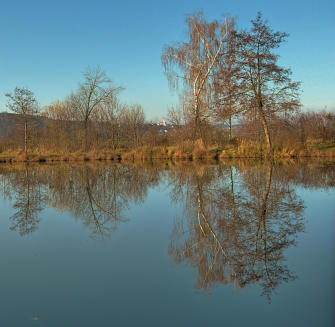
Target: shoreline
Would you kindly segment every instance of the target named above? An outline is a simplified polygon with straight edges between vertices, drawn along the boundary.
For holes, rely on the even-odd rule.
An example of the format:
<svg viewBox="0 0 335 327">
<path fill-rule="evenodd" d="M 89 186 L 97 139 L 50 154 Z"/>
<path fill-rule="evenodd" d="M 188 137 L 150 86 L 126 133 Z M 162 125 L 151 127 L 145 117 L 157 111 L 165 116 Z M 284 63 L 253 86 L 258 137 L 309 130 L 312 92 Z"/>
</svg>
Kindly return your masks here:
<svg viewBox="0 0 335 327">
<path fill-rule="evenodd" d="M 0 164 L 17 163 L 27 162 L 25 163 L 36 162 L 40 163 L 49 162 L 76 162 L 99 161 L 126 162 L 168 161 L 178 161 L 217 162 L 226 161 L 231 159 L 248 160 L 269 160 L 268 156 L 263 152 L 256 153 L 245 149 L 240 153 L 237 148 L 229 151 L 216 149 L 208 150 L 202 149 L 189 152 L 178 151 L 159 148 L 157 149 L 142 149 L 120 152 L 97 152 L 93 151 L 87 152 L 77 152 L 65 154 L 35 153 L 31 153 L 27 155 L 21 153 L 11 154 L 0 154 Z M 335 161 L 335 150 L 332 149 L 327 151 L 303 150 L 299 151 L 293 150 L 290 151 L 274 152 L 273 160 L 300 160 L 309 159 L 322 161 L 327 160 Z"/>
</svg>

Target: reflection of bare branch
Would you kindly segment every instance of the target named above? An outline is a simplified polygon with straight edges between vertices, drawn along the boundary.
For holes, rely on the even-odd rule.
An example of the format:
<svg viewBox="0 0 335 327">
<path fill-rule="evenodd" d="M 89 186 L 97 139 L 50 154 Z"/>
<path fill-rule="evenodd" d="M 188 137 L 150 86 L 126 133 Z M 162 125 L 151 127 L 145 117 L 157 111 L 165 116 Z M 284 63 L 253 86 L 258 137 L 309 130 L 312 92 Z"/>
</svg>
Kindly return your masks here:
<svg viewBox="0 0 335 327">
<path fill-rule="evenodd" d="M 198 197 L 198 216 L 197 214 L 198 219 L 198 223 L 200 228 L 203 235 L 206 236 L 206 234 L 201 224 L 200 218 L 201 214 L 201 204 L 200 197 Z"/>
<path fill-rule="evenodd" d="M 204 288 L 207 281 L 207 277 L 208 277 L 210 272 L 211 272 L 213 268 L 216 263 L 216 259 L 218 254 L 220 251 L 220 249 L 218 249 L 208 269 L 206 274 L 205 275 L 203 282 L 203 284 L 201 288 Z"/>
<path fill-rule="evenodd" d="M 95 213 L 94 206 L 93 208 L 92 198 L 89 187 L 86 187 L 87 191 L 89 203 L 89 207 L 90 207 L 93 220 L 99 234 L 102 236 L 104 235 L 103 228 L 103 224 L 101 224 Z"/>
<path fill-rule="evenodd" d="M 213 237 L 217 243 L 229 266 L 231 267 L 231 264 L 229 258 L 220 241 L 217 236 L 212 227 L 208 221 L 203 211 L 202 205 L 199 205 L 201 216 L 205 222 L 206 225 Z M 201 194 L 198 186 L 198 200 L 201 204 Z M 235 274 L 233 268 L 231 268 L 231 269 L 235 276 Z"/>
<path fill-rule="evenodd" d="M 115 230 L 115 226 L 108 226 L 108 224 L 112 219 L 114 224 L 122 221 L 118 214 L 116 206 L 114 208 L 115 210 L 113 211 L 105 207 L 93 196 L 89 178 L 89 172 L 86 168 L 86 185 L 87 197 L 89 205 L 90 212 L 93 219 L 93 224 L 96 229 L 93 233 L 93 235 L 99 235 L 103 238 L 109 236 L 112 231 Z M 97 216 L 96 211 L 98 214 Z M 115 201 L 112 202 L 115 203 Z"/>
<path fill-rule="evenodd" d="M 262 221 L 263 227 L 263 232 L 264 238 L 263 236 L 264 252 L 264 261 L 266 272 L 267 277 L 270 283 L 271 282 L 272 284 L 271 276 L 270 278 L 269 271 L 267 261 L 267 251 L 268 253 L 267 246 L 266 225 L 267 204 L 269 194 L 270 190 L 272 173 L 272 165 L 268 167 L 267 177 L 267 181 L 265 190 L 263 198 L 263 202 L 261 212 L 260 221 Z"/>
<path fill-rule="evenodd" d="M 266 258 L 267 253 L 266 232 L 266 222 L 267 206 L 267 202 L 270 190 L 272 173 L 272 166 L 268 166 L 267 178 L 266 187 L 264 192 L 262 204 L 260 212 L 260 216 L 258 221 L 258 225 L 256 234 L 255 245 L 255 259 L 258 253 L 258 244 L 259 232 L 262 225 L 263 227 L 263 232 L 264 238 L 263 236 L 264 252 L 264 261 L 266 268 L 267 274 L 268 276 L 267 261 L 267 256 Z"/>
</svg>

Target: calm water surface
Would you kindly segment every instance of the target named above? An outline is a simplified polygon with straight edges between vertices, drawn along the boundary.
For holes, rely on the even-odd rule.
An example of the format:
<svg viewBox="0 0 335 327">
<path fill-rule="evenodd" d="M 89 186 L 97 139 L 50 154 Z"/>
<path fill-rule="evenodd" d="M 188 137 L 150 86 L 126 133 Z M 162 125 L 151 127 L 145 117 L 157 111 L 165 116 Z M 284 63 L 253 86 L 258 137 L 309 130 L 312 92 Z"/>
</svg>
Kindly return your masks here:
<svg viewBox="0 0 335 327">
<path fill-rule="evenodd" d="M 8 327 L 25 326 L 323 326 L 335 326 L 335 165 L 314 163 L 274 165 L 241 163 L 234 165 L 199 166 L 190 164 L 143 167 L 91 164 L 84 165 L 60 165 L 0 166 L 0 326 Z"/>
</svg>

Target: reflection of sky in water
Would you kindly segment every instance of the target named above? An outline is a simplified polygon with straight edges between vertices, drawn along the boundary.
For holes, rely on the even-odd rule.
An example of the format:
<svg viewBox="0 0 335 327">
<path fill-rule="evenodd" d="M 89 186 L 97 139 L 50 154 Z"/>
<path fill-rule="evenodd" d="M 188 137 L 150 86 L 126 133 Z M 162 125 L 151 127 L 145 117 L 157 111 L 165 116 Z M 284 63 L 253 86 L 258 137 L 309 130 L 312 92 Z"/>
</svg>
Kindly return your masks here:
<svg viewBox="0 0 335 327">
<path fill-rule="evenodd" d="M 335 222 L 334 191 L 324 191 L 319 189 L 307 190 L 301 187 L 296 188 L 297 193 L 304 201 L 306 222 L 305 233 L 298 233 L 298 246 L 286 249 L 284 253 L 289 267 L 298 276 L 297 280 L 279 285 L 270 305 L 263 296 L 259 286 L 248 286 L 244 289 L 234 289 L 232 285 L 214 287 L 209 295 L 195 289 L 197 270 L 185 264 L 176 265 L 168 254 L 168 248 L 174 223 L 174 215 L 182 215 L 180 203 L 171 205 L 168 188 L 163 181 L 159 187 L 149 188 L 144 203 L 130 205 L 122 214 L 130 220 L 120 224 L 110 238 L 101 241 L 90 238 L 90 232 L 79 219 L 73 219 L 70 213 L 47 208 L 40 213 L 40 225 L 34 233 L 21 237 L 18 232 L 9 231 L 10 223 L 8 217 L 13 214 L 10 201 L 0 199 L 0 258 L 1 262 L 0 297 L 0 325 L 7 326 L 207 326 L 215 325 L 240 326 L 331 326 L 334 321 L 334 278 Z M 36 316 L 40 320 L 31 320 Z"/>
</svg>

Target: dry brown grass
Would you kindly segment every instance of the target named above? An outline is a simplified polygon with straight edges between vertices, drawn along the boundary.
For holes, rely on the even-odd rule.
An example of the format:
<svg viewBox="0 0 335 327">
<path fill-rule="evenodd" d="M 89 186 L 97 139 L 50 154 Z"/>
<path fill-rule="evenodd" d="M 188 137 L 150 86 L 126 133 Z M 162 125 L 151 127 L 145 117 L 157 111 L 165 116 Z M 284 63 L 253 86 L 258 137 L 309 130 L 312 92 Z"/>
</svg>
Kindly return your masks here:
<svg viewBox="0 0 335 327">
<path fill-rule="evenodd" d="M 200 139 L 195 141 L 185 141 L 175 146 L 144 146 L 139 148 L 126 151 L 115 152 L 115 151 L 93 149 L 88 152 L 79 151 L 73 152 L 69 152 L 65 151 L 57 153 L 55 151 L 39 148 L 29 153 L 27 157 L 22 149 L 17 149 L 9 151 L 3 151 L 0 155 L 0 163 L 25 162 L 56 162 L 111 161 L 139 162 L 159 160 L 160 161 L 202 161 L 207 162 L 215 160 L 223 161 L 234 158 L 255 159 L 266 158 L 266 145 L 253 142 L 242 141 L 237 144 L 227 144 L 220 147 L 214 145 L 210 147 L 206 147 Z M 275 159 L 315 158 L 320 159 L 327 158 L 331 159 L 335 158 L 335 147 L 323 149 L 296 149 L 292 147 L 277 147 L 274 148 L 274 155 Z"/>
</svg>

